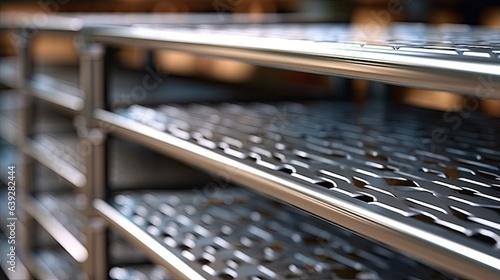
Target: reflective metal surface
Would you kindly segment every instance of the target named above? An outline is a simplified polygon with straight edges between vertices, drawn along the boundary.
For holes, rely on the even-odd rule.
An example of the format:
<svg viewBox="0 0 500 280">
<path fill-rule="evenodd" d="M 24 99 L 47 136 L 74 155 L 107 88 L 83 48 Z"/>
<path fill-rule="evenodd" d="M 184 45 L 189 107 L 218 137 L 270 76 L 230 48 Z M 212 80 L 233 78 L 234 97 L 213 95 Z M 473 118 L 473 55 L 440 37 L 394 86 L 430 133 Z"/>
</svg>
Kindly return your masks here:
<svg viewBox="0 0 500 280">
<path fill-rule="evenodd" d="M 118 211 L 151 236 L 206 279 L 399 279 L 417 277 L 428 279 L 434 278 L 446 279 L 450 277 L 347 231 L 339 228 L 257 194 L 243 189 L 226 186 L 223 190 L 208 194 L 204 188 L 182 191 L 146 191 L 126 192 L 118 194 L 112 199 L 113 205 Z"/>
<path fill-rule="evenodd" d="M 85 245 L 87 241 L 83 231 L 84 227 L 88 222 L 88 219 L 80 213 L 85 205 L 85 199 L 80 195 L 75 194 L 71 192 L 63 192 L 53 193 L 43 192 L 36 195 L 36 200 L 55 218 L 81 243 Z"/>
<path fill-rule="evenodd" d="M 82 263 L 86 261 L 88 257 L 88 252 L 82 243 L 59 221 L 57 217 L 53 216 L 40 202 L 33 198 L 29 198 L 24 201 L 25 205 L 24 210 L 40 224 L 69 254 L 73 259 L 79 263 Z"/>
<path fill-rule="evenodd" d="M 63 251 L 55 249 L 44 249 L 42 250 L 38 250 L 32 255 L 33 265 L 29 268 L 33 270 L 35 275 L 38 279 L 51 279 L 66 280 L 85 279 L 83 275 L 80 274 L 78 267 L 72 259 Z"/>
<path fill-rule="evenodd" d="M 261 191 L 403 251 L 419 259 L 469 277 L 472 270 L 485 276 L 497 275 L 500 262 L 498 251 L 499 233 L 498 205 L 499 169 L 499 120 L 473 114 L 461 120 L 461 128 L 456 131 L 440 112 L 402 107 L 388 112 L 378 107 L 356 108 L 346 104 L 322 103 L 303 105 L 289 102 L 278 104 L 224 104 L 217 106 L 194 105 L 186 106 L 161 106 L 155 109 L 133 106 L 119 113 L 127 118 L 100 110 L 96 112 L 96 118 L 109 127 L 111 132 L 119 134 L 209 171 L 227 174 L 229 179 Z M 442 130 L 443 134 L 437 139 L 435 133 Z"/>
<path fill-rule="evenodd" d="M 367 32 L 370 26 L 310 25 L 209 25 L 178 27 L 146 27 L 102 29 L 97 30 L 92 34 L 91 39 L 103 43 L 115 45 L 131 45 L 156 49 L 176 50 L 196 54 L 240 60 L 259 65 L 323 74 L 365 79 L 406 86 L 450 91 L 479 97 L 500 98 L 500 90 L 496 85 L 500 82 L 499 36 L 498 30 L 486 30 L 467 27 L 462 29 L 405 25 L 396 25 L 388 29 L 381 28 L 376 32 Z"/>
<path fill-rule="evenodd" d="M 160 280 L 172 280 L 176 279 L 164 268 L 158 265 L 137 265 L 135 266 L 118 266 L 111 268 L 109 272 L 109 276 L 111 280 L 147 280 L 151 279 Z"/>
<path fill-rule="evenodd" d="M 156 240 L 111 206 L 103 200 L 97 199 L 93 201 L 93 205 L 100 215 L 108 221 L 111 226 L 128 239 L 130 243 L 140 248 L 152 259 L 168 268 L 173 274 L 182 279 L 204 279 L 194 270 Z"/>
<path fill-rule="evenodd" d="M 83 169 L 80 156 L 77 151 L 76 147 L 78 139 L 74 136 L 67 134 L 68 137 L 64 138 L 69 142 L 64 143 L 63 139 L 54 138 L 47 134 L 48 135 L 39 135 L 33 140 L 28 141 L 26 145 L 22 147 L 22 151 L 37 161 L 41 163 L 63 178 L 63 179 L 78 188 L 85 186 L 87 179 Z"/>
</svg>

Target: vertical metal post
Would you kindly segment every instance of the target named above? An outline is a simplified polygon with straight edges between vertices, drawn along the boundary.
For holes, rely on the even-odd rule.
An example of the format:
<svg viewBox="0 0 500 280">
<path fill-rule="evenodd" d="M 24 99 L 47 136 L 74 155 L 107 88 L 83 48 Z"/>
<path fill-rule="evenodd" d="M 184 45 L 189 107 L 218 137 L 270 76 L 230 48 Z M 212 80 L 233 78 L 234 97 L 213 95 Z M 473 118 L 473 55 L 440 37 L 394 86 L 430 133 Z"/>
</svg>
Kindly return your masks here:
<svg viewBox="0 0 500 280">
<path fill-rule="evenodd" d="M 79 37 L 80 71 L 80 87 L 84 94 L 84 107 L 82 113 L 80 122 L 81 126 L 77 128 L 81 143 L 85 151 L 82 155 L 86 169 L 87 182 L 83 190 L 86 198 L 86 206 L 83 214 L 88 218 L 88 222 L 85 228 L 85 232 L 87 239 L 87 249 L 89 253 L 89 259 L 84 265 L 84 269 L 89 279 L 107 279 L 107 264 L 106 260 L 107 250 L 105 234 L 105 223 L 96 214 L 92 205 L 93 199 L 102 197 L 102 188 L 104 188 L 102 145 L 104 138 L 100 130 L 95 127 L 93 120 L 93 111 L 99 102 L 95 101 L 100 98 L 104 90 L 103 79 L 103 60 L 104 50 L 100 45 L 91 43 L 86 39 L 85 34 Z"/>
<path fill-rule="evenodd" d="M 25 212 L 23 207 L 28 198 L 32 196 L 34 180 L 34 164 L 33 159 L 25 154 L 24 151 L 28 142 L 32 129 L 34 105 L 32 97 L 27 94 L 29 82 L 33 72 L 33 59 L 31 53 L 31 37 L 25 37 L 17 33 L 17 49 L 18 65 L 17 88 L 20 95 L 20 105 L 18 111 L 18 124 L 17 147 L 20 152 L 19 155 L 20 168 L 18 174 L 20 174 L 19 179 L 20 193 L 19 200 L 19 218 L 24 227 L 24 231 L 20 232 L 20 239 L 21 257 L 25 257 L 29 265 L 31 258 L 31 253 L 34 248 L 34 241 L 31 233 L 35 232 L 35 222 L 33 218 Z"/>
</svg>

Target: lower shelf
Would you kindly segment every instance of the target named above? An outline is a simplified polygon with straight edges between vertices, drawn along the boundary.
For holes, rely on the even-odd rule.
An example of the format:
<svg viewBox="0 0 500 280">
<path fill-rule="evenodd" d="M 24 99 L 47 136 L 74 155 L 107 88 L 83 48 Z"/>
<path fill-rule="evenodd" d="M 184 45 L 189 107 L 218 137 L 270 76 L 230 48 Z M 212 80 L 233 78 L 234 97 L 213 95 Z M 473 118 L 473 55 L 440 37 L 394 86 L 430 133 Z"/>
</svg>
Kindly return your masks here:
<svg viewBox="0 0 500 280">
<path fill-rule="evenodd" d="M 109 272 L 109 276 L 111 280 L 147 280 L 151 279 L 160 280 L 172 280 L 176 279 L 163 267 L 158 265 L 139 265 L 137 266 L 118 266 L 111 268 Z"/>
<path fill-rule="evenodd" d="M 0 252 L 2 260 L 0 266 L 0 270 L 4 269 L 3 270 L 8 279 L 29 279 L 30 274 L 23 262 L 21 260 L 21 256 L 18 255 L 20 250 L 16 243 L 15 258 L 13 259 L 16 263 L 9 263 L 11 257 L 7 254 L 12 254 L 10 248 L 11 244 L 8 243 L 8 239 L 0 231 Z M 18 232 L 20 227 L 18 223 Z M 1 272 L 0 277 L 1 279 Z M 4 219 L 1 220 L 4 221 Z"/>
<path fill-rule="evenodd" d="M 57 193 L 41 193 L 36 195 L 36 199 L 44 209 L 48 211 L 60 223 L 76 238 L 83 244 L 86 244 L 85 236 L 83 232 L 85 224 L 87 223 L 87 218 L 80 213 L 84 207 L 84 202 L 85 198 L 80 195 L 82 194 L 77 194 L 70 192 L 59 192 Z"/>
<path fill-rule="evenodd" d="M 369 279 L 410 279 L 411 276 L 429 279 L 439 277 L 448 279 L 446 275 L 357 235 L 258 194 L 239 188 L 228 187 L 214 192 L 208 188 L 182 191 L 126 192 L 115 195 L 111 204 L 98 200 L 94 201 L 95 208 L 116 230 L 142 249 L 158 263 L 171 270 L 177 276 L 184 279 Z"/>
<path fill-rule="evenodd" d="M 77 263 L 84 263 L 88 257 L 88 252 L 84 245 L 70 232 L 59 218 L 55 216 L 41 203 L 37 199 L 28 197 L 24 203 L 24 210 L 40 224 L 61 246 Z"/>
<path fill-rule="evenodd" d="M 87 181 L 85 173 L 84 167 L 81 161 L 81 157 L 76 148 L 78 139 L 74 136 L 69 136 L 69 134 L 54 135 L 50 134 L 42 134 L 36 136 L 34 140 L 28 141 L 23 148 L 23 152 L 29 155 L 29 156 L 47 167 L 67 182 L 76 187 L 84 187 Z"/>
<path fill-rule="evenodd" d="M 84 275 L 79 271 L 78 266 L 64 251 L 59 251 L 55 249 L 43 249 L 34 252 L 32 256 L 32 267 L 33 273 L 38 279 L 49 280 L 55 279 L 62 280 L 72 280 L 85 279 Z"/>
</svg>

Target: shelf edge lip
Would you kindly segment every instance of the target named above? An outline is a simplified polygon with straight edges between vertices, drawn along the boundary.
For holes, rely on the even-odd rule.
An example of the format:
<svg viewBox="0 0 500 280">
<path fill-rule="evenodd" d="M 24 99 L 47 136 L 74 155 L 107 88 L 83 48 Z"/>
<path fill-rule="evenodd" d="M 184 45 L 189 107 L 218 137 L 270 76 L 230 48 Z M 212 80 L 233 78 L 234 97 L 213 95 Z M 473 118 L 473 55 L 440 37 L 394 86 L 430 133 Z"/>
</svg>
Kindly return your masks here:
<svg viewBox="0 0 500 280">
<path fill-rule="evenodd" d="M 205 278 L 200 275 L 188 265 L 168 250 L 164 245 L 160 243 L 128 219 L 106 202 L 100 199 L 95 199 L 93 202 L 93 206 L 102 217 L 112 226 L 120 231 L 120 233 L 138 245 L 145 249 L 146 253 L 158 263 L 165 266 L 173 273 L 180 278 L 188 280 L 201 280 Z"/>
<path fill-rule="evenodd" d="M 58 89 L 51 87 L 45 87 L 35 80 L 34 80 L 28 82 L 29 84 L 26 90 L 27 94 L 38 99 L 46 102 L 70 112 L 75 115 L 82 111 L 84 106 L 84 102 L 82 97 L 75 96 L 64 92 Z"/>
<path fill-rule="evenodd" d="M 88 258 L 88 251 L 82 243 L 57 220 L 44 206 L 33 197 L 28 197 L 25 202 L 24 208 L 28 213 L 32 217 L 61 245 L 63 249 L 69 253 L 73 259 L 79 263 L 84 263 Z"/>
<path fill-rule="evenodd" d="M 31 139 L 25 143 L 22 151 L 29 156 L 45 166 L 58 175 L 73 186 L 77 188 L 82 188 L 86 186 L 87 180 L 86 175 L 61 159 L 54 156 L 54 157 L 49 160 L 46 153 L 42 151 L 43 147 L 35 141 Z"/>
<path fill-rule="evenodd" d="M 251 166 L 221 155 L 192 143 L 178 138 L 122 116 L 98 108 L 94 113 L 94 119 L 111 133 L 123 136 L 131 140 L 205 170 L 212 171 L 222 168 L 231 176 L 233 181 L 262 192 L 296 206 L 368 237 L 389 245 L 414 257 L 425 263 L 442 268 L 456 274 L 474 278 L 478 276 L 480 272 L 486 277 L 500 274 L 500 259 L 475 249 L 426 231 L 352 204 L 347 201 L 314 191 L 307 194 L 301 193 L 307 186 L 274 175 L 268 172 L 258 170 Z M 202 151 L 211 155 L 201 155 Z M 426 240 L 431 237 L 433 241 Z M 443 260 L 447 260 L 446 265 Z"/>
</svg>

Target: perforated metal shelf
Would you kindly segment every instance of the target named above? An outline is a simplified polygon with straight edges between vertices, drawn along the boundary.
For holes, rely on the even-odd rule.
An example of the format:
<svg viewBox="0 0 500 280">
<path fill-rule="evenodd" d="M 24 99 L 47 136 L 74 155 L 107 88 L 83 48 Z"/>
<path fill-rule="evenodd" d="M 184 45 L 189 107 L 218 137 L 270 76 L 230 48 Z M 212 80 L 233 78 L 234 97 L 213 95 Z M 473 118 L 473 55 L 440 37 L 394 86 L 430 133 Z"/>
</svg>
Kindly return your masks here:
<svg viewBox="0 0 500 280">
<path fill-rule="evenodd" d="M 84 108 L 84 96 L 83 92 L 80 88 L 78 80 L 78 69 L 75 67 L 37 67 L 35 70 L 35 74 L 28 80 L 27 93 L 36 98 L 49 103 L 50 104 L 55 105 L 72 114 L 77 114 Z"/>
<path fill-rule="evenodd" d="M 70 255 L 67 255 L 73 258 L 74 262 L 83 263 L 88 259 L 88 252 L 86 248 L 82 243 L 72 232 L 76 233 L 79 238 L 83 236 L 78 235 L 80 231 L 72 223 L 67 220 L 70 214 L 57 211 L 53 208 L 56 208 L 48 202 L 47 195 L 44 199 L 43 195 L 41 200 L 31 197 L 26 197 L 24 201 L 23 209 L 32 217 L 36 220 L 39 225 Z M 70 208 L 67 206 L 60 206 L 62 207 Z"/>
<path fill-rule="evenodd" d="M 33 253 L 32 258 L 33 260 L 32 267 L 29 269 L 33 270 L 33 274 L 39 279 L 53 279 L 64 280 L 85 279 L 84 275 L 80 271 L 78 267 L 72 259 L 63 251 L 55 249 L 40 249 Z"/>
<path fill-rule="evenodd" d="M 73 186 L 78 187 L 83 187 L 86 183 L 85 167 L 82 161 L 82 153 L 84 150 L 79 144 L 78 138 L 73 133 L 48 133 L 44 134 L 38 134 L 31 140 L 26 143 L 22 150 L 31 157 L 47 167 Z"/>
<path fill-rule="evenodd" d="M 115 45 L 132 45 L 146 48 L 174 50 L 201 55 L 212 56 L 244 61 L 254 64 L 278 68 L 372 80 L 399 85 L 449 91 L 482 97 L 500 98 L 500 91 L 498 85 L 500 77 L 499 40 L 498 30 L 473 28 L 465 26 L 437 27 L 422 25 L 399 24 L 386 29 L 371 25 L 364 26 L 325 24 L 294 25 L 290 24 L 234 25 L 220 24 L 221 25 L 149 26 L 139 26 L 132 28 L 104 28 L 94 31 L 90 40 Z"/>
<path fill-rule="evenodd" d="M 452 278 L 428 267 L 349 232 L 247 190 L 226 186 L 218 192 L 207 193 L 204 188 L 183 191 L 127 192 L 117 194 L 112 200 L 113 207 L 142 230 L 146 232 L 183 262 L 187 264 L 204 279 L 409 279 L 416 277 L 428 279 L 435 278 L 445 279 Z M 183 278 L 192 279 L 193 275 L 184 274 Z M 168 262 L 172 258 L 166 258 L 162 262 Z"/>
<path fill-rule="evenodd" d="M 491 276 L 499 273 L 500 218 L 498 214 L 500 178 L 500 120 L 469 112 L 466 118 L 458 113 L 446 113 L 400 106 L 388 109 L 368 104 L 362 108 L 347 104 L 325 102 L 304 104 L 290 103 L 274 104 L 224 104 L 218 105 L 160 106 L 154 109 L 134 105 L 118 114 L 97 110 L 96 118 L 112 133 L 122 135 L 191 164 L 229 179 L 268 194 L 389 245 L 424 261 L 470 277 L 469 271 Z M 428 256 L 438 254 L 439 258 Z"/>
<path fill-rule="evenodd" d="M 85 199 L 81 194 L 79 195 L 72 192 L 58 192 L 56 193 L 44 192 L 36 195 L 36 200 L 55 218 L 76 238 L 83 244 L 87 243 L 83 232 L 85 224 L 87 224 L 87 219 L 82 214 Z"/>
<path fill-rule="evenodd" d="M 111 280 L 147 280 L 151 279 L 160 280 L 172 280 L 176 279 L 164 268 L 158 265 L 139 265 L 135 266 L 125 266 L 115 267 L 111 268 L 109 272 L 109 276 Z"/>
</svg>

